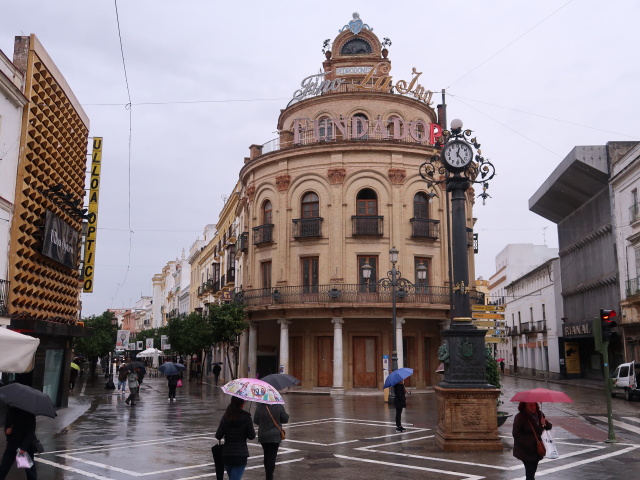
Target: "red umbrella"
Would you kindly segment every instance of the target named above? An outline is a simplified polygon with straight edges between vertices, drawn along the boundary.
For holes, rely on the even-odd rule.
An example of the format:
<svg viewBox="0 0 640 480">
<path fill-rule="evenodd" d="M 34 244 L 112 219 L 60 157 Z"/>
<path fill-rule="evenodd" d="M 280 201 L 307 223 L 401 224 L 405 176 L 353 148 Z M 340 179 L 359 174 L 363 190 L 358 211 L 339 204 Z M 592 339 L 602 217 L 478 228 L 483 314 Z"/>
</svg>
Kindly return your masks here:
<svg viewBox="0 0 640 480">
<path fill-rule="evenodd" d="M 499 358 L 495 360 L 498 362 L 500 362 L 506 360 L 503 358 Z"/>
<path fill-rule="evenodd" d="M 535 388 L 537 389 L 528 390 L 516 393 L 510 401 L 513 402 L 538 402 L 567 403 L 573 403 L 573 400 L 569 396 L 562 392 L 541 388 Z"/>
</svg>

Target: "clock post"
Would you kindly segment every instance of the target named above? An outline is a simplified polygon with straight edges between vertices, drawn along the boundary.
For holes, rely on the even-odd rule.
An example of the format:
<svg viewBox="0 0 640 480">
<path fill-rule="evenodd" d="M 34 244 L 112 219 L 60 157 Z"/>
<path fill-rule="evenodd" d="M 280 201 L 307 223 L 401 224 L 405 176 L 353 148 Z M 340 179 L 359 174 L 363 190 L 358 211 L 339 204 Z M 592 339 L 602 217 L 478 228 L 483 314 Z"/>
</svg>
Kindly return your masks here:
<svg viewBox="0 0 640 480">
<path fill-rule="evenodd" d="M 444 363 L 444 381 L 435 387 L 438 403 L 438 426 L 435 437 L 435 444 L 444 451 L 474 451 L 503 450 L 497 428 L 497 398 L 501 392 L 486 381 L 486 352 L 484 338 L 486 332 L 473 326 L 470 316 L 469 281 L 469 247 L 466 208 L 468 202 L 466 193 L 472 183 L 482 183 L 483 191 L 479 196 L 485 201 L 489 196 L 486 192 L 489 180 L 496 174 L 493 164 L 481 156 L 480 145 L 471 135 L 471 130 L 462 131 L 462 121 L 453 119 L 450 131 L 443 132 L 444 142 L 441 153 L 428 159 L 420 166 L 420 174 L 431 188 L 438 184 L 445 183 L 447 192 L 451 193 L 451 230 L 450 237 L 453 266 L 453 306 L 451 326 L 443 332 L 443 344 L 439 349 L 439 360 Z"/>
</svg>

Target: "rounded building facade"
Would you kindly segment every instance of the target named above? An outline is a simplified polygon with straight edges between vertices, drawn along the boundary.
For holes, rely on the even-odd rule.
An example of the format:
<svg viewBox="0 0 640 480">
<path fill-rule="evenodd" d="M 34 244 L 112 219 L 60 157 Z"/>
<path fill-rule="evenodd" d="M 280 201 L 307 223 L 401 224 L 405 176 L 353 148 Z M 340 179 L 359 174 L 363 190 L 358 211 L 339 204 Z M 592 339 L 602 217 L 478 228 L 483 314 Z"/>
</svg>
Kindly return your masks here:
<svg viewBox="0 0 640 480">
<path fill-rule="evenodd" d="M 432 105 L 431 92 L 421 85 L 421 73 L 414 69 L 405 76 L 392 71 L 388 51 L 375 34 L 356 15 L 335 39 L 323 63 L 324 73 L 306 77 L 278 119 L 279 138 L 262 146 L 254 145 L 240 173 L 243 241 L 237 251 L 243 284 L 236 290 L 236 299 L 245 301 L 250 327 L 241 338 L 240 375 L 259 376 L 281 371 L 298 377 L 305 388 L 323 387 L 337 391 L 356 388 L 381 388 L 384 381 L 384 355 L 391 359 L 393 332 L 392 287 L 380 283 L 392 268 L 389 252 L 394 246 L 399 252 L 396 267 L 410 284 L 396 290 L 396 327 L 398 366 L 414 368 L 414 375 L 407 380 L 408 386 L 422 388 L 439 382 L 437 352 L 450 310 L 446 193 L 440 188 L 430 189 L 418 172 L 426 158 L 439 154 L 440 119 Z M 471 233 L 473 193 L 467 201 L 467 227 Z M 470 275 L 473 279 L 473 241 L 469 242 Z M 418 278 L 418 268 L 426 273 L 426 279 Z"/>
</svg>

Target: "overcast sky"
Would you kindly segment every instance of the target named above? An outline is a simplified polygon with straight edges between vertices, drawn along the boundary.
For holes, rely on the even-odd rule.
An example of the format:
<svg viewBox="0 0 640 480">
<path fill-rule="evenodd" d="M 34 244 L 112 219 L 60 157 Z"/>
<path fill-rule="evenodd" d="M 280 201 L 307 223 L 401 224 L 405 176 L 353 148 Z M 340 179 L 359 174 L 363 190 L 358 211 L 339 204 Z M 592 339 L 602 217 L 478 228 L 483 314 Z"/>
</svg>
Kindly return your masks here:
<svg viewBox="0 0 640 480">
<path fill-rule="evenodd" d="M 448 119 L 459 118 L 476 133 L 484 154 L 498 169 L 488 192 L 492 197 L 484 207 L 479 199 L 474 209 L 480 252 L 476 259 L 476 274 L 488 279 L 495 271 L 495 257 L 508 243 L 558 244 L 555 225 L 528 211 L 528 200 L 575 145 L 603 145 L 608 141 L 640 140 L 640 106 L 638 101 L 640 28 L 640 1 L 624 0 L 606 3 L 592 0 L 390 2 L 386 0 L 301 2 L 297 1 L 208 1 L 118 0 L 117 5 L 128 84 L 127 89 L 114 0 L 2 0 L 0 7 L 0 49 L 12 58 L 14 36 L 35 33 L 70 85 L 91 120 L 90 135 L 104 137 L 94 293 L 83 295 L 83 315 L 99 314 L 106 309 L 129 307 L 142 295 L 151 295 L 151 276 L 190 247 L 208 223 L 215 223 L 225 196 L 231 194 L 250 144 L 262 144 L 276 137 L 276 119 L 304 77 L 317 73 L 323 60 L 322 42 L 334 38 L 356 10 L 378 36 L 392 39 L 389 56 L 395 78 L 410 78 L 413 66 L 422 73 L 421 83 L 435 92 L 447 89 Z"/>
</svg>

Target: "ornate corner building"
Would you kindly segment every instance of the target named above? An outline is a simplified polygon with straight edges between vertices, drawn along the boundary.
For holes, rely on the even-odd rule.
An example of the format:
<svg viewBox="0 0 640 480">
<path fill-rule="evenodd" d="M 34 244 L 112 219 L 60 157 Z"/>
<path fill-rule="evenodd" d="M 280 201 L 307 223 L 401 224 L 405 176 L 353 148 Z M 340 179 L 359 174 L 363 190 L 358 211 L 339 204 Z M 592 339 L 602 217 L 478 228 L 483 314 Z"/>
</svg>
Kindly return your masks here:
<svg viewBox="0 0 640 480">
<path fill-rule="evenodd" d="M 23 382 L 44 390 L 58 407 L 66 404 L 67 366 L 71 359 L 71 337 L 84 335 L 84 328 L 77 325 L 80 307 L 79 301 L 81 285 L 79 278 L 80 247 L 87 155 L 89 120 L 66 81 L 34 34 L 15 38 L 13 64 L 24 76 L 24 95 L 28 101 L 23 110 L 15 186 L 15 196 L 9 240 L 7 286 L 7 311 L 11 319 L 10 328 L 37 337 L 41 340 L 34 369 Z"/>
<path fill-rule="evenodd" d="M 447 196 L 443 189 L 430 190 L 418 171 L 425 158 L 438 154 L 442 120 L 432 105 L 432 93 L 423 86 L 425 79 L 420 71 L 393 72 L 386 37 L 383 42 L 355 13 L 352 21 L 341 30 L 326 53 L 322 73 L 305 77 L 278 119 L 279 137 L 263 145 L 252 145 L 239 177 L 238 237 L 244 240 L 236 252 L 238 268 L 235 297 L 246 304 L 250 327 L 240 338 L 240 375 L 253 376 L 282 371 L 302 379 L 304 388 L 325 387 L 338 392 L 354 388 L 381 388 L 383 384 L 383 356 L 392 354 L 392 288 L 379 282 L 391 268 L 389 252 L 393 246 L 399 251 L 397 266 L 410 284 L 397 290 L 396 336 L 399 365 L 416 369 L 408 384 L 419 388 L 437 383 L 437 350 L 450 313 L 450 292 L 448 282 Z M 473 192 L 469 191 L 466 206 L 470 278 L 475 278 L 473 263 Z M 427 268 L 426 279 L 418 279 L 418 266 Z"/>
</svg>

